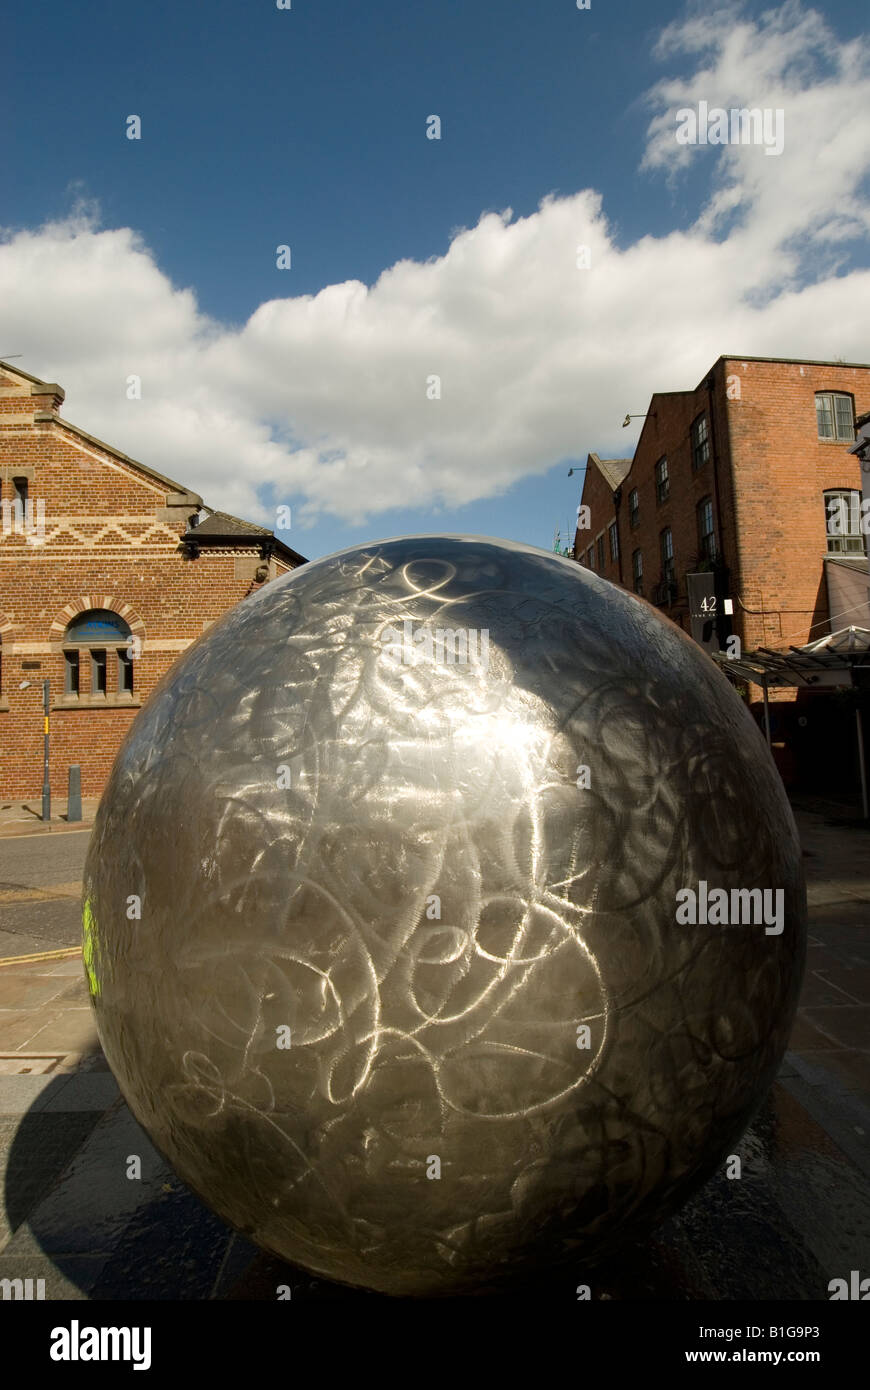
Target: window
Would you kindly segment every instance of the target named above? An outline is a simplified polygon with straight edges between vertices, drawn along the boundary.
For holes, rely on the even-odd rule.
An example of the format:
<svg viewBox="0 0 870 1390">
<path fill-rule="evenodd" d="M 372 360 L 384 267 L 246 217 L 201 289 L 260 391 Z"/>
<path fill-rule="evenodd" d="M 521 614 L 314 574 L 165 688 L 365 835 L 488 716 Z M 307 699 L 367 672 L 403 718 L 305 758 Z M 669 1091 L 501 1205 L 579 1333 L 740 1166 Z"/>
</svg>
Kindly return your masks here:
<svg viewBox="0 0 870 1390">
<path fill-rule="evenodd" d="M 668 462 L 666 457 L 662 457 L 655 466 L 656 491 L 657 501 L 660 503 L 666 500 L 669 494 L 669 485 Z"/>
<path fill-rule="evenodd" d="M 636 487 L 629 494 L 628 500 L 629 520 L 629 524 L 632 529 L 636 528 L 639 523 L 639 499 Z"/>
<path fill-rule="evenodd" d="M 709 458 L 709 449 L 708 426 L 706 414 L 701 414 L 693 423 L 691 427 L 692 462 L 693 470 L 697 471 L 706 464 Z"/>
<path fill-rule="evenodd" d="M 669 527 L 663 530 L 660 535 L 660 547 L 663 579 L 667 583 L 672 585 L 675 581 L 675 570 L 672 531 Z"/>
<path fill-rule="evenodd" d="M 697 520 L 699 547 L 700 556 L 704 559 L 713 561 L 716 557 L 716 540 L 713 523 L 713 511 L 712 500 L 709 496 L 700 501 L 697 507 Z"/>
<path fill-rule="evenodd" d="M 641 549 L 636 549 L 632 555 L 632 562 L 633 584 L 634 592 L 642 596 L 643 594 L 643 559 Z"/>
<path fill-rule="evenodd" d="M 609 524 L 608 531 L 610 558 L 613 563 L 617 562 L 619 557 L 619 544 L 617 523 L 614 521 Z"/>
<path fill-rule="evenodd" d="M 828 553 L 835 554 L 855 553 L 862 554 L 866 549 L 865 538 L 861 530 L 861 497 L 858 490 L 829 490 L 824 493 Z"/>
<path fill-rule="evenodd" d="M 853 402 L 851 396 L 843 393 L 817 393 L 815 398 L 816 404 L 818 435 L 820 439 L 851 441 L 855 439 Z"/>
<path fill-rule="evenodd" d="M 75 616 L 67 626 L 63 643 L 64 667 L 64 695 L 71 700 L 81 697 L 113 698 L 118 694 L 132 695 L 133 689 L 132 663 L 127 654 L 132 635 L 129 625 L 118 613 L 107 609 L 90 609 Z M 90 665 L 90 690 L 81 688 L 82 652 Z M 110 668 L 114 673 L 112 677 L 112 690 L 108 689 Z M 113 662 L 109 662 L 109 653 L 114 653 Z"/>
<path fill-rule="evenodd" d="M 91 661 L 91 693 L 95 695 L 107 695 L 107 653 L 105 649 L 94 649 L 90 651 Z"/>
<path fill-rule="evenodd" d="M 27 508 L 28 488 L 28 479 L 24 476 L 18 476 L 11 479 L 12 496 L 3 502 L 3 529 L 5 534 L 9 534 L 10 526 L 13 532 L 21 532 L 28 520 Z"/>
<path fill-rule="evenodd" d="M 590 545 L 587 550 L 586 555 L 586 563 L 588 568 L 594 570 L 594 549 L 592 545 Z"/>
<path fill-rule="evenodd" d="M 603 531 L 597 538 L 596 544 L 597 554 L 597 568 L 599 573 L 603 573 L 605 566 L 605 542 Z"/>
<path fill-rule="evenodd" d="M 133 678 L 133 662 L 128 649 L 117 650 L 118 667 L 117 676 L 117 688 L 119 693 L 132 694 L 134 689 Z"/>
<path fill-rule="evenodd" d="M 65 695 L 78 697 L 80 690 L 80 666 L 78 650 L 64 650 L 65 669 L 64 678 L 64 691 Z"/>
<path fill-rule="evenodd" d="M 93 646 L 105 644 L 115 646 L 121 638 L 127 644 L 131 634 L 129 626 L 119 614 L 107 609 L 90 609 L 78 615 L 68 624 L 64 639 L 65 645 Z"/>
</svg>

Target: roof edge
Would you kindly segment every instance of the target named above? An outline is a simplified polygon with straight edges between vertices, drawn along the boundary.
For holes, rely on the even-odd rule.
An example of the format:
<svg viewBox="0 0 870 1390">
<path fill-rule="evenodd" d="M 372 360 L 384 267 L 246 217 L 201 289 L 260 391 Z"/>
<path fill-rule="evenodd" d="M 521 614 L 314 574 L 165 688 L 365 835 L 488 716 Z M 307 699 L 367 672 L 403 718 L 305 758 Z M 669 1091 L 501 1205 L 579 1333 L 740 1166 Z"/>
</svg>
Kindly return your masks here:
<svg viewBox="0 0 870 1390">
<path fill-rule="evenodd" d="M 147 465 L 125 454 L 117 448 L 92 435 L 63 416 L 43 414 L 39 417 L 41 422 L 50 422 L 69 430 L 78 437 L 99 448 L 113 457 L 145 474 L 149 477 L 165 486 L 168 492 L 189 494 L 199 498 L 199 494 L 179 482 L 164 475 Z"/>
</svg>

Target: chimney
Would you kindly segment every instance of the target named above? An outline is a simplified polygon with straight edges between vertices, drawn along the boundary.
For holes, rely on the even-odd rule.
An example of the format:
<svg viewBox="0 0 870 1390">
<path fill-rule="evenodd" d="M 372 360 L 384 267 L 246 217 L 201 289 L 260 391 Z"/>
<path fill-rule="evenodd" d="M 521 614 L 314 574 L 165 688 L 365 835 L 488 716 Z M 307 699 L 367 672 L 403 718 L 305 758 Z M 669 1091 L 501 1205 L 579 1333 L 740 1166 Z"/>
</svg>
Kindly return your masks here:
<svg viewBox="0 0 870 1390">
<path fill-rule="evenodd" d="M 65 396 L 63 388 L 59 384 L 45 382 L 7 364 L 0 361 L 0 398 L 3 402 L 4 424 L 29 423 L 34 420 L 55 420 Z"/>
<path fill-rule="evenodd" d="M 57 417 L 65 397 L 64 389 L 57 383 L 38 382 L 31 385 L 30 392 L 34 408 L 34 421 L 52 419 Z"/>
<path fill-rule="evenodd" d="M 191 491 L 168 493 L 165 498 L 165 506 L 156 510 L 157 519 L 168 524 L 182 536 L 190 527 L 191 517 L 196 514 L 203 504 L 202 499 L 198 494 Z"/>
</svg>

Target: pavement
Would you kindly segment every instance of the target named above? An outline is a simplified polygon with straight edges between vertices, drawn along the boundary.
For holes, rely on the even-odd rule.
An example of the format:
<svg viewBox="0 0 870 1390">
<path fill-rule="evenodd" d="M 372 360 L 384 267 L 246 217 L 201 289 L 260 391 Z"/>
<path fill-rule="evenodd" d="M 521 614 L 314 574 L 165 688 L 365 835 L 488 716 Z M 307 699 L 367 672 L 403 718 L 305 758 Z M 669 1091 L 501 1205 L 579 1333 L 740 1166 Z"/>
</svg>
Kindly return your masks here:
<svg viewBox="0 0 870 1390">
<path fill-rule="evenodd" d="M 58 833 L 31 821 L 25 834 L 7 806 L 0 811 L 0 1186 L 0 1278 L 44 1278 L 47 1299 L 276 1299 L 278 1287 L 290 1285 L 293 1298 L 373 1299 L 379 1297 L 315 1279 L 264 1254 L 229 1229 L 180 1183 L 129 1113 L 103 1057 L 96 1034 L 81 962 L 79 893 L 89 831 L 80 825 Z M 766 1299 L 828 1300 L 828 1282 L 855 1269 L 870 1276 L 870 828 L 845 806 L 802 797 L 794 802 L 807 873 L 810 931 L 805 983 L 790 1046 L 776 1082 L 738 1148 L 744 1171 L 739 1184 L 718 1173 L 671 1221 L 590 1274 L 594 1297 L 619 1300 Z M 577 1276 L 537 1279 L 528 1297 L 575 1300 Z M 126 1166 L 133 1154 L 141 1159 L 141 1180 L 130 1181 Z"/>
<path fill-rule="evenodd" d="M 47 834 L 78 830 L 92 825 L 99 802 L 98 798 L 82 799 L 80 819 L 70 823 L 68 816 L 68 807 L 66 799 L 54 798 L 50 805 L 51 819 L 44 823 L 42 819 L 42 802 L 36 800 L 21 802 L 0 802 L 0 837 L 37 834 Z"/>
</svg>

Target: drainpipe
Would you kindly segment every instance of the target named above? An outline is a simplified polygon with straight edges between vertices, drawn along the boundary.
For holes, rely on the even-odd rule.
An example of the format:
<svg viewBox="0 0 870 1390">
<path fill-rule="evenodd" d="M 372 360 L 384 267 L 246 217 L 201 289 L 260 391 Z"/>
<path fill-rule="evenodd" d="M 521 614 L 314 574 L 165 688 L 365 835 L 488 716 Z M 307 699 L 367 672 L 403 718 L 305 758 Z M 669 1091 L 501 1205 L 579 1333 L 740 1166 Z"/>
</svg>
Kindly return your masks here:
<svg viewBox="0 0 870 1390">
<path fill-rule="evenodd" d="M 618 549 L 617 556 L 619 580 L 620 585 L 623 586 L 623 548 L 619 525 L 619 513 L 622 497 L 622 488 L 620 485 L 612 494 L 612 499 L 614 507 L 614 520 L 616 525 Z"/>
<path fill-rule="evenodd" d="M 715 533 L 717 538 L 718 566 L 714 574 L 719 581 L 713 585 L 717 595 L 716 614 L 717 639 L 721 650 L 725 648 L 728 636 L 726 617 L 724 610 L 725 589 L 729 578 L 723 539 L 722 516 L 719 476 L 719 458 L 714 413 L 714 377 L 712 372 L 704 382 L 707 392 L 708 415 L 715 504 Z"/>
</svg>

